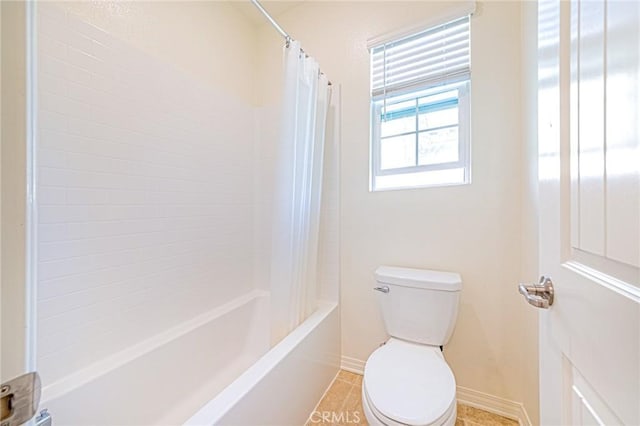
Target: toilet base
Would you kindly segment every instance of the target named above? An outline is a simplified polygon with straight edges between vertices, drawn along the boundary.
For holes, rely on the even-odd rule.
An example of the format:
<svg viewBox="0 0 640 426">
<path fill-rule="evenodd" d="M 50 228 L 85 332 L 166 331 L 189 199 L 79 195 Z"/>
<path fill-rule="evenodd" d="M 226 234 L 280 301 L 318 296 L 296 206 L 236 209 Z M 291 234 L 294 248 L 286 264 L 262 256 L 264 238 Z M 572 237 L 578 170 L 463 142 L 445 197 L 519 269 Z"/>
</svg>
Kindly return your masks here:
<svg viewBox="0 0 640 426">
<path fill-rule="evenodd" d="M 363 411 L 369 425 L 372 426 L 407 426 L 403 424 L 395 422 L 385 423 L 380 420 L 372 411 L 369 405 L 368 399 L 365 394 L 364 385 L 361 390 L 362 402 Z M 430 425 L 428 426 L 454 426 L 456 421 L 457 415 L 457 402 L 454 402 L 454 408 L 449 416 L 441 423 Z"/>
</svg>

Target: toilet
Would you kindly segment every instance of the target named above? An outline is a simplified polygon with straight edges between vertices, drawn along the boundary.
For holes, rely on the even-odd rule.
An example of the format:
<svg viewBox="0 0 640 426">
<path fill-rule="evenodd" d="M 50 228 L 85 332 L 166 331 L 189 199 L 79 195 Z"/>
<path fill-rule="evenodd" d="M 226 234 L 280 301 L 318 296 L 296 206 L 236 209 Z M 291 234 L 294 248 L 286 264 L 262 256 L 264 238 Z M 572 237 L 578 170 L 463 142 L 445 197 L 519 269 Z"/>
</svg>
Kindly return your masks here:
<svg viewBox="0 0 640 426">
<path fill-rule="evenodd" d="M 450 426 L 456 423 L 456 385 L 455 378 L 442 353 L 441 347 L 447 343 L 453 331 L 457 315 L 459 297 L 462 283 L 460 274 L 449 272 L 382 266 L 375 271 L 376 290 L 389 340 L 372 353 L 366 362 L 362 387 L 362 401 L 364 413 L 370 425 Z"/>
</svg>

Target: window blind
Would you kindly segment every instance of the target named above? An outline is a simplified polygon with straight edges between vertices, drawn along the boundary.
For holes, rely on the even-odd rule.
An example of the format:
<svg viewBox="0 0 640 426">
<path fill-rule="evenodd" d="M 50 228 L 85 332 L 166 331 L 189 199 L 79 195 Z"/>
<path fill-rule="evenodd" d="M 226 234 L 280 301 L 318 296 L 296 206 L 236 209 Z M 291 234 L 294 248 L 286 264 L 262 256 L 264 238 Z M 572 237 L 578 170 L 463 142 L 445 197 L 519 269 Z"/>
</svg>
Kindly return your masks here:
<svg viewBox="0 0 640 426">
<path fill-rule="evenodd" d="M 468 15 L 463 17 L 401 39 L 374 46 L 371 51 L 372 60 L 371 69 L 372 94 L 374 98 L 382 95 L 386 96 L 420 87 L 452 83 L 468 79 L 470 75 L 470 20 Z"/>
</svg>

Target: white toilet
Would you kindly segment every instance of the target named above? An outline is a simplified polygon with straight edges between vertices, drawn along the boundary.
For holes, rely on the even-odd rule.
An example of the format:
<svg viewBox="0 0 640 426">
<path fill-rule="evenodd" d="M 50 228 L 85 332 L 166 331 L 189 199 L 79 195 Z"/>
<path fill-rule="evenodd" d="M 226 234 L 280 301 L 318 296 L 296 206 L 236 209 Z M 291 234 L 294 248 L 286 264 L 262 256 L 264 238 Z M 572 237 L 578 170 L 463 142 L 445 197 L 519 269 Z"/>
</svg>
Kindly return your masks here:
<svg viewBox="0 0 640 426">
<path fill-rule="evenodd" d="M 460 275 L 456 273 L 382 266 L 375 271 L 378 295 L 386 328 L 391 337 L 385 344 L 373 352 L 366 362 L 362 390 L 362 401 L 365 415 L 370 425 L 397 425 L 428 426 L 454 425 L 456 418 L 456 384 L 454 376 L 442 354 L 441 346 L 447 343 L 453 331 L 457 315 L 459 296 L 462 284 Z"/>
</svg>

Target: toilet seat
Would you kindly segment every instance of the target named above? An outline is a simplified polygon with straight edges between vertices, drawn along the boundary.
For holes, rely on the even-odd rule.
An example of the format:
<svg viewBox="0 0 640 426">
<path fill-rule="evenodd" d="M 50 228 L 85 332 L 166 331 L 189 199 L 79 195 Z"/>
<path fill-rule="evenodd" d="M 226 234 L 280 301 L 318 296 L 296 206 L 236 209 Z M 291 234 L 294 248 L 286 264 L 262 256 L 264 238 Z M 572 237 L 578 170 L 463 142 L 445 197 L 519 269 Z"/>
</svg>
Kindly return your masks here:
<svg viewBox="0 0 640 426">
<path fill-rule="evenodd" d="M 439 348 L 391 338 L 385 345 L 377 349 L 366 362 L 363 384 L 363 401 L 377 418 L 386 425 L 405 425 L 416 426 L 441 425 L 450 423 L 451 418 L 455 421 L 456 402 L 455 398 L 456 390 L 455 379 Z"/>
<path fill-rule="evenodd" d="M 408 426 L 386 417 L 376 410 L 369 401 L 369 398 L 363 386 L 363 392 L 362 405 L 367 421 L 370 426 Z M 457 405 L 455 400 L 454 402 L 444 415 L 434 423 L 427 426 L 454 426 L 457 418 Z"/>
</svg>

